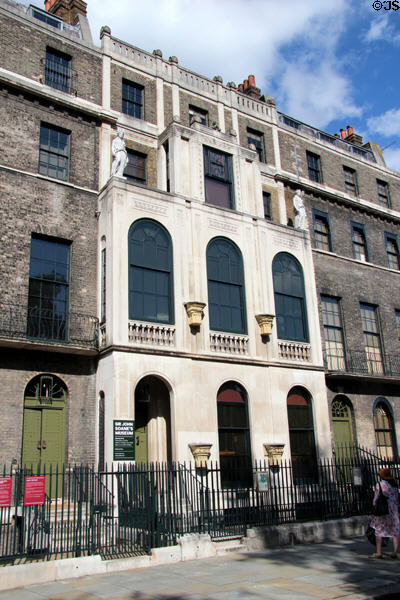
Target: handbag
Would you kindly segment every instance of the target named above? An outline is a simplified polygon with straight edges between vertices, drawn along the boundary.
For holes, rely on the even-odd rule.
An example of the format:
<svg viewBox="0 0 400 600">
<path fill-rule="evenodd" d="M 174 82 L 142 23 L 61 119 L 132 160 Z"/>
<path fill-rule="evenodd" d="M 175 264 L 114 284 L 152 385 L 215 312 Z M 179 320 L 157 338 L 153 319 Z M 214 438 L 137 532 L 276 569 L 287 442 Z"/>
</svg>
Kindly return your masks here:
<svg viewBox="0 0 400 600">
<path fill-rule="evenodd" d="M 376 502 L 374 506 L 373 504 L 371 511 L 371 514 L 375 516 L 384 516 L 388 514 L 389 514 L 389 510 L 388 503 L 387 499 L 382 492 L 381 486 L 379 482 L 379 494 Z"/>
<path fill-rule="evenodd" d="M 374 530 L 369 524 L 366 530 L 366 536 L 369 542 L 374 546 L 376 546 L 376 539 L 375 528 Z M 382 538 L 382 547 L 386 547 L 388 545 L 389 539 L 390 538 Z"/>
</svg>

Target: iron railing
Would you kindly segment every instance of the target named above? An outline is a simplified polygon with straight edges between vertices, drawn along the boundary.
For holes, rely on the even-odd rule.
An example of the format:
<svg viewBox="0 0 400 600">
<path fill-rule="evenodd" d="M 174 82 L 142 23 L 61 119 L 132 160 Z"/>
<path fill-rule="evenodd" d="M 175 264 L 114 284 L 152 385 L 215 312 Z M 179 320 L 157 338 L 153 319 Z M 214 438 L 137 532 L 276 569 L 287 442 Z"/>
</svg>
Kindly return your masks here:
<svg viewBox="0 0 400 600">
<path fill-rule="evenodd" d="M 211 463 L 207 469 L 196 469 L 194 465 L 173 463 L 142 465 L 130 464 L 100 471 L 88 466 L 65 466 L 61 469 L 40 469 L 4 468 L 0 483 L 0 560 L 12 562 L 21 557 L 47 558 L 60 556 L 67 557 L 96 554 L 106 557 L 124 556 L 150 552 L 151 548 L 177 544 L 178 536 L 189 533 L 207 533 L 214 539 L 244 536 L 248 527 L 269 525 L 308 520 L 322 520 L 369 514 L 379 468 L 388 464 L 369 451 L 353 446 L 337 446 L 333 458 L 315 462 L 315 471 L 311 478 L 309 471 L 302 476 L 297 465 L 295 475 L 291 463 L 284 462 L 279 466 L 270 466 L 263 462 L 229 465 L 229 478 L 225 478 L 220 465 Z M 43 498 L 37 496 L 33 503 L 26 482 L 31 483 L 42 485 Z M 391 461 L 390 465 L 397 479 L 400 475 L 400 463 Z M 7 502 L 6 486 L 12 493 Z"/>
<path fill-rule="evenodd" d="M 380 376 L 391 376 L 396 377 L 400 376 L 400 355 L 392 355 L 380 353 L 376 353 L 372 354 L 362 350 L 346 350 L 345 352 L 337 353 L 329 351 L 325 351 L 324 355 L 325 361 L 325 366 L 328 372 L 332 373 L 341 372 L 366 375 L 379 377 Z"/>
<path fill-rule="evenodd" d="M 56 307 L 52 308 L 41 308 L 29 305 L 29 298 L 22 298 L 13 303 L 0 301 L 0 338 L 16 340 L 24 340 L 68 344 L 94 349 L 98 348 L 98 335 L 99 325 L 97 317 L 80 313 L 72 312 L 57 311 Z"/>
</svg>

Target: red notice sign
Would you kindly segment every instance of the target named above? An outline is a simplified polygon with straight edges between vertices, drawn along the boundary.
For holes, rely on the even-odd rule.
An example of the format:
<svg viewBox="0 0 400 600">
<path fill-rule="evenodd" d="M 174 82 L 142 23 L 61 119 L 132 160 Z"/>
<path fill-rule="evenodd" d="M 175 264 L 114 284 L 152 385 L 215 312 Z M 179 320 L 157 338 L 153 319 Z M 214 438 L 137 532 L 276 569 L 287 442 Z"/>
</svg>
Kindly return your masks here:
<svg viewBox="0 0 400 600">
<path fill-rule="evenodd" d="M 12 479 L 11 475 L 4 477 L 0 477 L 0 507 L 7 507 L 11 506 Z"/>
<path fill-rule="evenodd" d="M 45 476 L 25 476 L 24 497 L 24 506 L 35 505 L 43 505 L 45 497 Z"/>
</svg>

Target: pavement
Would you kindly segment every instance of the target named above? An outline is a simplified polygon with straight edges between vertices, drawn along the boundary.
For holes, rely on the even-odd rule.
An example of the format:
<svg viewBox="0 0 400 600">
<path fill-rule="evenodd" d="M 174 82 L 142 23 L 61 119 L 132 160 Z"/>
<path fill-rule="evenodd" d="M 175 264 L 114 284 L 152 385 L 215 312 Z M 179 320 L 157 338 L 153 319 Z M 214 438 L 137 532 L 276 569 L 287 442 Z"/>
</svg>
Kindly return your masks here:
<svg viewBox="0 0 400 600">
<path fill-rule="evenodd" d="M 0 600 L 211 600 L 331 600 L 335 599 L 358 600 L 400 600 L 400 560 L 395 561 L 389 557 L 390 547 L 384 560 L 372 560 L 367 557 L 375 550 L 363 537 L 325 543 L 264 550 L 256 553 L 243 551 L 227 552 L 217 557 L 112 573 L 107 575 L 91 576 L 23 587 L 0 593 Z"/>
</svg>

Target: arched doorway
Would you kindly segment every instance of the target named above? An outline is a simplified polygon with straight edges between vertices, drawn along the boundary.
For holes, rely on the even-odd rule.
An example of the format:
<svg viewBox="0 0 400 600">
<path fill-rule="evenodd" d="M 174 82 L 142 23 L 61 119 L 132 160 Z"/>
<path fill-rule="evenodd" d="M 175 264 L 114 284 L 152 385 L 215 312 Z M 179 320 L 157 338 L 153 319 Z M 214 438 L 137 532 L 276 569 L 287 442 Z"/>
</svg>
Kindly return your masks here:
<svg viewBox="0 0 400 600">
<path fill-rule="evenodd" d="M 62 469 L 65 459 L 65 450 L 66 404 L 67 392 L 65 384 L 56 376 L 49 374 L 42 374 L 33 378 L 26 387 L 24 395 L 24 406 L 22 452 L 22 466 L 31 467 L 35 470 L 51 467 Z"/>
<path fill-rule="evenodd" d="M 317 468 L 312 406 L 310 394 L 304 389 L 300 387 L 295 387 L 289 393 L 287 397 L 287 407 L 291 456 L 293 471 L 293 476 L 296 483 L 300 483 L 310 481 L 314 481 L 317 476 Z"/>
<path fill-rule="evenodd" d="M 353 437 L 352 414 L 350 401 L 344 396 L 337 395 L 333 400 L 331 409 L 332 417 L 332 425 L 334 441 L 336 452 L 343 453 L 345 449 L 351 447 L 353 443 Z"/>
<path fill-rule="evenodd" d="M 146 376 L 137 385 L 135 391 L 135 460 L 137 464 L 152 462 L 164 462 L 172 460 L 171 439 L 170 395 L 166 385 L 162 380 L 154 376 Z"/>
<path fill-rule="evenodd" d="M 245 389 L 239 384 L 233 381 L 229 381 L 221 386 L 217 395 L 219 453 L 221 473 L 221 482 L 224 487 L 248 487 L 252 485 L 251 455 L 247 395 Z"/>
</svg>

